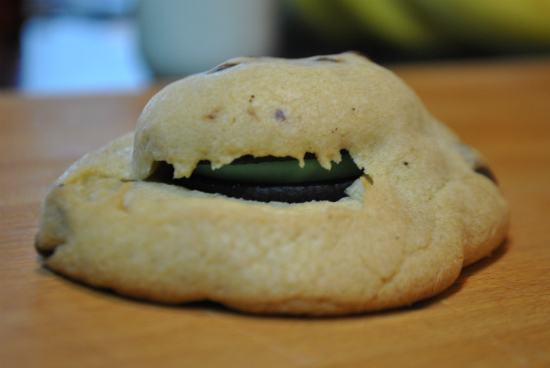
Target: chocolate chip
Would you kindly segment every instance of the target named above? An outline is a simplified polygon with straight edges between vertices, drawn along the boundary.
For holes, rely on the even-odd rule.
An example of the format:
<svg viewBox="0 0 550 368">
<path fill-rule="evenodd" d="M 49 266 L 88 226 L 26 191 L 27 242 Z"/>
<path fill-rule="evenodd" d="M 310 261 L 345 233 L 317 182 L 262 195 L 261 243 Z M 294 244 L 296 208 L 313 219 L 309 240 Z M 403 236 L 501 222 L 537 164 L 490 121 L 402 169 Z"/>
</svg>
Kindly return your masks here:
<svg viewBox="0 0 550 368">
<path fill-rule="evenodd" d="M 35 249 L 39 255 L 40 255 L 44 258 L 48 258 L 49 257 L 53 254 L 54 250 L 47 249 L 49 250 L 40 249 L 38 245 L 38 233 L 35 237 L 35 241 L 34 243 Z"/>
<path fill-rule="evenodd" d="M 487 167 L 483 166 L 484 167 L 478 167 L 474 169 L 475 172 L 482 175 L 486 177 L 492 181 L 496 184 L 498 184 L 497 180 L 495 176 L 491 170 Z"/>
<path fill-rule="evenodd" d="M 287 118 L 286 117 L 283 111 L 281 110 L 277 110 L 275 113 L 275 118 L 276 116 L 277 120 L 283 121 Z"/>
<path fill-rule="evenodd" d="M 225 63 L 207 72 L 207 74 L 211 74 L 219 72 L 232 67 L 233 67 L 240 64 L 238 63 Z"/>
<path fill-rule="evenodd" d="M 362 53 L 357 51 L 353 51 L 353 55 L 354 54 L 358 56 L 362 57 L 370 61 L 369 57 Z"/>
<path fill-rule="evenodd" d="M 335 62 L 339 63 L 337 62 L 342 62 L 342 60 L 328 57 L 320 57 L 314 60 L 317 61 L 322 61 Z"/>
</svg>

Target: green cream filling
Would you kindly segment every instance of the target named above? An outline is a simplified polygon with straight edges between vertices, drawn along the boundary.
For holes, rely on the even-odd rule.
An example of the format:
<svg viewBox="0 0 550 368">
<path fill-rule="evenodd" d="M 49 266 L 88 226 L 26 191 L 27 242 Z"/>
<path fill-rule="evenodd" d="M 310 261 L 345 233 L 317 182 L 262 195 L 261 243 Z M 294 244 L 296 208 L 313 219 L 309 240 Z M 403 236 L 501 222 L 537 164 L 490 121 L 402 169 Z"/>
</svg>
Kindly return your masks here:
<svg viewBox="0 0 550 368">
<path fill-rule="evenodd" d="M 194 171 L 194 175 L 220 180 L 259 184 L 293 184 L 326 181 L 356 178 L 360 176 L 362 172 L 353 161 L 348 152 L 342 154 L 342 160 L 338 163 L 332 163 L 330 170 L 323 168 L 316 159 L 306 159 L 304 167 L 300 167 L 298 160 L 278 161 L 254 163 L 225 165 L 217 169 L 212 169 L 211 164 L 207 163 L 203 164 L 198 164 Z"/>
</svg>

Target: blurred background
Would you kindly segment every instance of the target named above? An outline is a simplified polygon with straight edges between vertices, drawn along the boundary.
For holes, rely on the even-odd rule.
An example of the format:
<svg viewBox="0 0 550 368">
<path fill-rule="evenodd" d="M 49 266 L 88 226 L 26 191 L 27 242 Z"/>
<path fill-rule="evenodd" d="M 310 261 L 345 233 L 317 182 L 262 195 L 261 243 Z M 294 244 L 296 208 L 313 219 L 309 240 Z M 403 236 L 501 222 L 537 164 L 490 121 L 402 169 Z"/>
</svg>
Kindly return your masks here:
<svg viewBox="0 0 550 368">
<path fill-rule="evenodd" d="M 386 66 L 408 63 L 506 58 L 544 57 L 550 54 L 550 0 L 191 0 L 0 0 L 0 89 L 15 89 L 29 95 L 63 95 L 128 92 L 139 91 L 158 79 L 168 80 L 209 69 L 234 56 L 274 56 L 294 58 L 352 50 L 362 52 L 376 62 Z"/>
</svg>

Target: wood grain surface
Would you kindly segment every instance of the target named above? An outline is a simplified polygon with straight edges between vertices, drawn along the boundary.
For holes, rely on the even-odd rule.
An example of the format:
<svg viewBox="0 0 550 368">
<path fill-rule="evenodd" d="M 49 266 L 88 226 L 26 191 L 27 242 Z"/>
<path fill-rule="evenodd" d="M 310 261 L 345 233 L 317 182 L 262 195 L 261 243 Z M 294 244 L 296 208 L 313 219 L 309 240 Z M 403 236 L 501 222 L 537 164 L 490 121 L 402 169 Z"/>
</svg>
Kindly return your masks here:
<svg viewBox="0 0 550 368">
<path fill-rule="evenodd" d="M 486 155 L 511 206 L 512 222 L 508 240 L 491 256 L 465 268 L 456 283 L 441 295 L 398 310 L 340 318 L 311 319 L 307 318 L 263 317 L 237 313 L 211 303 L 200 303 L 171 307 L 127 299 L 73 282 L 44 269 L 32 246 L 37 227 L 39 204 L 51 182 L 79 157 L 133 128 L 141 109 L 157 88 L 135 95 L 50 98 L 30 98 L 11 93 L 0 93 L 0 367 L 367 367 L 550 367 L 550 59 L 398 66 L 392 68 L 417 91 L 431 112 L 454 129 L 463 139 Z"/>
</svg>

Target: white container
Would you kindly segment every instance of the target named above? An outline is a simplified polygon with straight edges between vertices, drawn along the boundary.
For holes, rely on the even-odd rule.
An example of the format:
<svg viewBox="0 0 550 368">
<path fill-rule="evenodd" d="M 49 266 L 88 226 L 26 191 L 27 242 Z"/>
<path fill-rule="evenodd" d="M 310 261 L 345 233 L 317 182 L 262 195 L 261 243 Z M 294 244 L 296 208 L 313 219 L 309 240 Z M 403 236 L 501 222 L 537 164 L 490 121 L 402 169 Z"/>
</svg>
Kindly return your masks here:
<svg viewBox="0 0 550 368">
<path fill-rule="evenodd" d="M 138 12 L 138 23 L 142 50 L 154 73 L 158 76 L 183 76 L 207 70 L 235 56 L 271 56 L 276 53 L 279 35 L 277 4 L 274 0 L 140 0 Z"/>
</svg>

